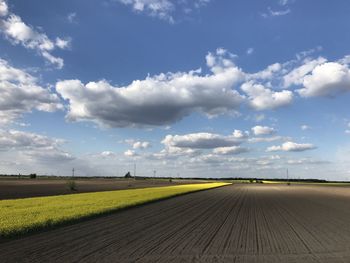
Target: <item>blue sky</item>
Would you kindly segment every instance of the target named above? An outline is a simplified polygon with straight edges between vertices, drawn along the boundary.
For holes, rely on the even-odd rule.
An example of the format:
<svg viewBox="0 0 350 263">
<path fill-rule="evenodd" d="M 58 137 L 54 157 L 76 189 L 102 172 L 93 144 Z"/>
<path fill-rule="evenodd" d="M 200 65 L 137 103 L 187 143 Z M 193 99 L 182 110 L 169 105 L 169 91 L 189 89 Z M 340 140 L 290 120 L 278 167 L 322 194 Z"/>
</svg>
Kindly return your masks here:
<svg viewBox="0 0 350 263">
<path fill-rule="evenodd" d="M 349 21 L 350 4 L 345 0 L 333 5 L 326 1 L 275 0 L 271 1 L 166 0 L 38 1 L 0 0 L 0 173 L 30 173 L 68 175 L 74 166 L 78 175 L 123 175 L 137 164 L 138 175 L 151 176 L 156 169 L 159 176 L 234 177 L 284 177 L 287 167 L 292 177 L 350 180 L 349 152 L 350 118 L 348 107 L 350 86 Z"/>
</svg>

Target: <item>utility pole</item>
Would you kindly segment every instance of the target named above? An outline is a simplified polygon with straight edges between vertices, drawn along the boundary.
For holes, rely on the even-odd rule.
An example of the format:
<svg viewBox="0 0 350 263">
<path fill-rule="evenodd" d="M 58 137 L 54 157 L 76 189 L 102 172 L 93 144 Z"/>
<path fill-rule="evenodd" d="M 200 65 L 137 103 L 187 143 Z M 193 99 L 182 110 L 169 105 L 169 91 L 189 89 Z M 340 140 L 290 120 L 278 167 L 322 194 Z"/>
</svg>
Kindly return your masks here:
<svg viewBox="0 0 350 263">
<path fill-rule="evenodd" d="M 153 176 L 156 177 L 156 172 L 158 171 L 154 170 L 153 172 Z"/>
<path fill-rule="evenodd" d="M 134 178 L 136 181 L 136 163 L 134 163 Z"/>
<path fill-rule="evenodd" d="M 74 167 L 72 170 L 72 177 L 74 177 L 75 171 Z"/>
</svg>

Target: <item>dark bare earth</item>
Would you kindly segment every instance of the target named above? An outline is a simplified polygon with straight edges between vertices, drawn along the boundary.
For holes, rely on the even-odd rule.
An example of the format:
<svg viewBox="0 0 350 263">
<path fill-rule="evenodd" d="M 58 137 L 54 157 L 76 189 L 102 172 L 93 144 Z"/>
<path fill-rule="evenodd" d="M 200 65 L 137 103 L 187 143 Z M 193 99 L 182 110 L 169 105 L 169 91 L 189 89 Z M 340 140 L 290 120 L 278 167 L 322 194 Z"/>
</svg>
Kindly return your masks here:
<svg viewBox="0 0 350 263">
<path fill-rule="evenodd" d="M 257 185 L 242 184 L 218 188 L 186 195 L 146 205 L 88 221 L 0 244 L 0 262 L 237 262 L 350 262 L 350 188 L 324 187 L 315 186 Z"/>
<path fill-rule="evenodd" d="M 205 181 L 193 180 L 173 180 L 170 184 L 169 180 L 161 179 L 149 179 L 145 180 L 139 179 L 137 180 L 131 179 L 78 179 L 74 180 L 76 185 L 76 190 L 73 191 L 69 189 L 68 183 L 68 179 L 18 179 L 0 178 L 0 200 L 5 199 L 11 199 L 44 196 L 68 194 L 88 192 L 106 191 L 139 188 L 153 187 L 173 185 L 181 184 L 200 183 Z"/>
</svg>

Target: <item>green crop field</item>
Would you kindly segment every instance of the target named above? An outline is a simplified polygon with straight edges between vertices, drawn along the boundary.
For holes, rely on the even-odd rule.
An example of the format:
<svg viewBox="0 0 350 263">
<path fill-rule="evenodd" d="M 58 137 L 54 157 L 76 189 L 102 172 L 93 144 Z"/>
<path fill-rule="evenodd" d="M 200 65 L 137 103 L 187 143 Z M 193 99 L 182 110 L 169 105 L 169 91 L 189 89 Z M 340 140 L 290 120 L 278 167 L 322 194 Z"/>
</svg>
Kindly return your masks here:
<svg viewBox="0 0 350 263">
<path fill-rule="evenodd" d="M 195 184 L 160 187 L 100 192 L 54 196 L 29 198 L 13 200 L 4 200 L 0 201 L 0 237 L 6 237 L 22 234 L 35 230 L 39 230 L 45 228 L 109 212 L 145 203 L 186 193 L 228 185 L 230 183 L 204 183 L 200 184 Z"/>
<path fill-rule="evenodd" d="M 299 185 L 297 184 L 304 185 L 311 185 L 328 186 L 350 186 L 350 183 L 348 182 L 317 182 L 299 181 L 289 181 L 290 184 L 294 184 Z M 285 184 L 289 182 L 287 181 L 280 181 L 266 180 L 261 181 L 265 184 Z"/>
</svg>

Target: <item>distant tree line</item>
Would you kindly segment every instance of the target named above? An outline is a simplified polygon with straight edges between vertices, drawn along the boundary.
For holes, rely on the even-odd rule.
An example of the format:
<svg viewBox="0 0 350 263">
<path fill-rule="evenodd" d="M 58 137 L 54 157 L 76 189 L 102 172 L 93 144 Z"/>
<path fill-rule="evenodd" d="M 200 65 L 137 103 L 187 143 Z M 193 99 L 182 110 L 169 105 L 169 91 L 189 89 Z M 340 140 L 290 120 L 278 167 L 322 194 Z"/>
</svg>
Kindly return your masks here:
<svg viewBox="0 0 350 263">
<path fill-rule="evenodd" d="M 230 181 L 241 180 L 257 182 L 261 182 L 265 180 L 269 180 L 285 182 L 304 182 L 315 183 L 338 182 L 349 182 L 347 181 L 329 181 L 321 179 L 307 178 L 301 179 L 289 178 L 291 179 L 281 178 L 264 178 L 230 177 L 222 177 L 218 178 L 206 177 L 207 178 L 199 177 L 175 177 L 167 176 L 163 177 L 157 176 L 156 177 L 152 176 L 147 177 L 143 176 L 137 176 L 136 178 L 132 176 L 130 172 L 127 172 L 124 176 L 120 177 L 121 176 L 75 176 L 74 179 L 115 179 L 130 178 L 134 178 L 138 180 L 157 179 L 164 179 L 171 180 L 169 179 L 186 180 L 200 180 L 223 181 Z M 0 177 L 6 177 L 29 178 L 33 179 L 38 178 L 52 178 L 65 179 L 71 175 L 67 176 L 45 175 L 39 175 L 35 173 L 29 174 L 0 174 Z"/>
</svg>

